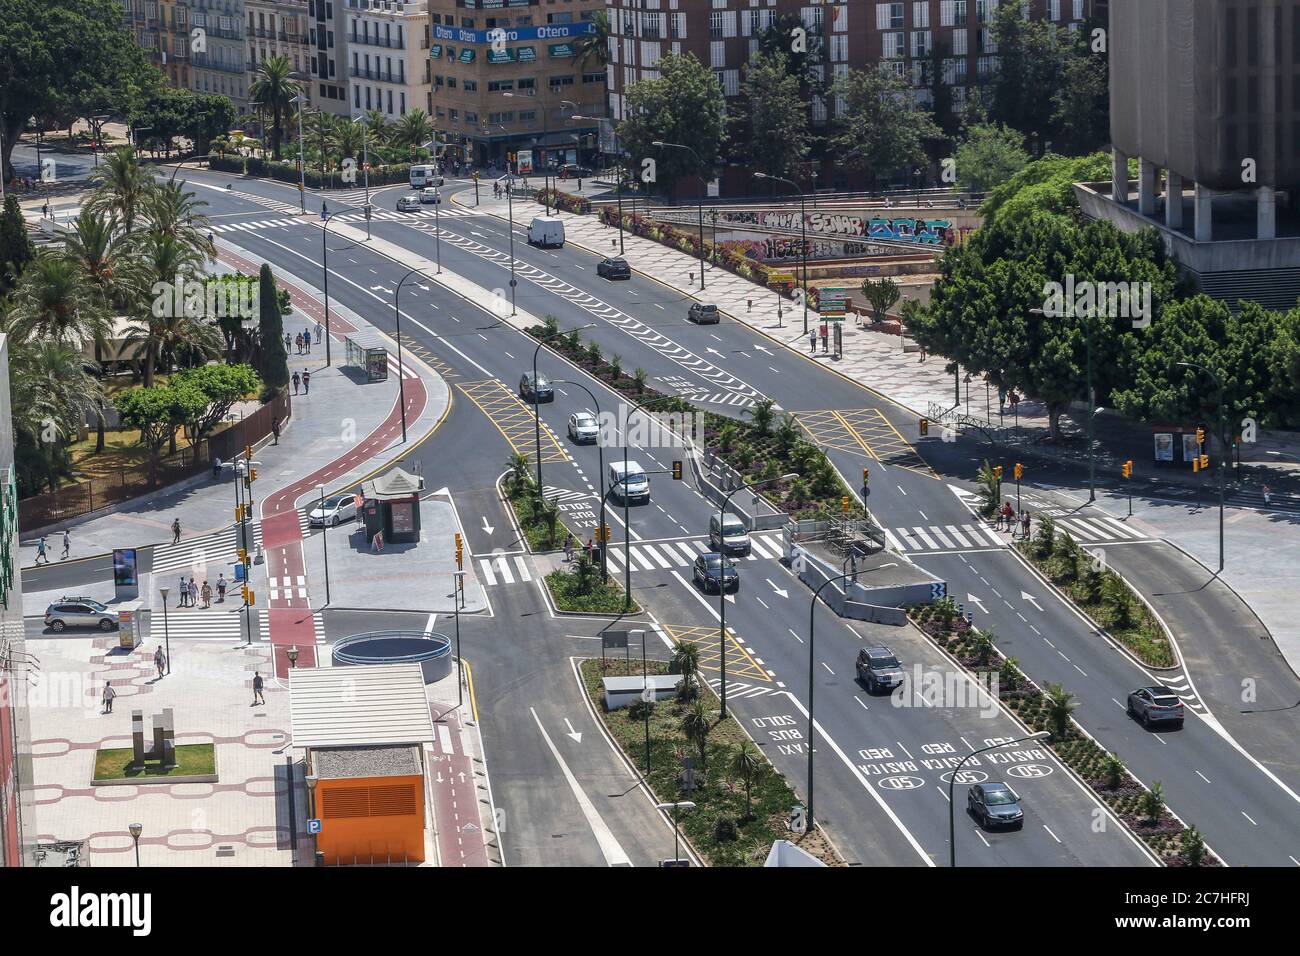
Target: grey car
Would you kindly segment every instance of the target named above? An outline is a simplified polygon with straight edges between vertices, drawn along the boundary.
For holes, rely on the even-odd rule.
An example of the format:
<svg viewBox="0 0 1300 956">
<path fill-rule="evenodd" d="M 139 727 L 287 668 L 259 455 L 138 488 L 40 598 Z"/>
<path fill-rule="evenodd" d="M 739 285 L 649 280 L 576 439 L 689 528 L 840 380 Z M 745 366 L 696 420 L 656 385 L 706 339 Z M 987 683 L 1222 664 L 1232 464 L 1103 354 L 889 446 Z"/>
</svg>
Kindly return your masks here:
<svg viewBox="0 0 1300 956">
<path fill-rule="evenodd" d="M 859 652 L 856 662 L 857 675 L 870 693 L 876 693 L 882 690 L 892 690 L 903 682 L 904 672 L 895 654 L 887 646 L 878 646 L 862 648 Z"/>
<path fill-rule="evenodd" d="M 720 315 L 716 304 L 691 303 L 688 312 L 688 319 L 697 324 L 718 324 L 720 320 Z"/>
<path fill-rule="evenodd" d="M 985 830 L 999 827 L 1022 828 L 1024 816 L 1018 795 L 1006 783 L 996 782 L 988 782 L 971 786 L 968 792 L 967 808 Z"/>
<path fill-rule="evenodd" d="M 1127 710 L 1129 716 L 1140 721 L 1147 729 L 1156 724 L 1173 724 L 1181 728 L 1184 722 L 1184 709 L 1182 699 L 1171 689 L 1161 684 L 1137 689 L 1128 695 Z"/>
<path fill-rule="evenodd" d="M 54 632 L 59 633 L 70 627 L 83 627 L 96 628 L 102 631 L 111 631 L 117 627 L 116 615 L 103 604 L 85 597 L 65 597 L 47 607 L 44 619 L 45 626 Z"/>
<path fill-rule="evenodd" d="M 519 384 L 519 397 L 530 403 L 550 402 L 554 400 L 553 384 L 544 374 L 538 374 L 535 383 L 533 372 L 525 372 L 521 377 Z"/>
</svg>

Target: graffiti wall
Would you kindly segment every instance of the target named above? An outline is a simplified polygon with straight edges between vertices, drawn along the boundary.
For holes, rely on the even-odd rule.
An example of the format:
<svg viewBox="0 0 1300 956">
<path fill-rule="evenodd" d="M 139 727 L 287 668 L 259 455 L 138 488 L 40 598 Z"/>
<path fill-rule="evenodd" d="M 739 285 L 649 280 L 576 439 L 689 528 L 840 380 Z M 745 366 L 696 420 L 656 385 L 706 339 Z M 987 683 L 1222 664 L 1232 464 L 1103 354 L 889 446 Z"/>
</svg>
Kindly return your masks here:
<svg viewBox="0 0 1300 956">
<path fill-rule="evenodd" d="M 780 262 L 801 260 L 803 255 L 800 237 L 778 236 L 750 238 L 720 240 L 718 244 L 722 248 L 736 251 L 750 258 L 766 262 Z M 887 255 L 899 255 L 898 248 L 867 242 L 809 238 L 807 242 L 809 259 L 827 259 Z"/>
<path fill-rule="evenodd" d="M 950 245 L 962 242 L 973 227 L 955 227 L 949 219 L 921 219 L 905 216 L 887 217 L 815 212 L 804 215 L 804 231 L 817 237 L 855 237 L 870 240 L 915 243 L 921 245 Z M 800 231 L 800 216 L 799 212 L 731 210 L 719 212 L 718 223 L 739 226 L 747 225 L 794 231 Z"/>
</svg>

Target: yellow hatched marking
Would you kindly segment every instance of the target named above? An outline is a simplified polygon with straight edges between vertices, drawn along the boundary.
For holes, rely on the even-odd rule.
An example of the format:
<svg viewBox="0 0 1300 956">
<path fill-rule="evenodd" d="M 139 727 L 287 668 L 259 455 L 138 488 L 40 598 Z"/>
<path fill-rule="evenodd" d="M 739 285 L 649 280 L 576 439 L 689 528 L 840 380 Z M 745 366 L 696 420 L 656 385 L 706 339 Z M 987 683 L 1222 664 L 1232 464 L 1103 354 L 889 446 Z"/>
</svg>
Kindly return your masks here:
<svg viewBox="0 0 1300 956">
<path fill-rule="evenodd" d="M 534 415 L 531 407 L 523 402 L 498 379 L 467 383 L 459 383 L 458 387 L 478 406 L 503 436 L 515 452 L 533 460 L 536 443 Z M 571 462 L 570 455 L 546 422 L 541 422 L 541 453 L 543 462 Z"/>
<path fill-rule="evenodd" d="M 936 479 L 940 477 L 927 463 L 908 440 L 904 438 L 880 410 L 873 408 L 842 410 L 831 409 L 795 412 L 795 417 L 816 444 L 820 446 L 862 455 L 885 464 L 906 468 Z"/>
<path fill-rule="evenodd" d="M 720 672 L 719 631 L 718 627 L 707 627 L 684 625 L 664 625 L 664 629 L 676 643 L 694 642 L 699 650 L 700 669 Z M 773 681 L 765 668 L 754 659 L 732 633 L 728 632 L 726 647 L 726 669 L 728 678 L 745 678 L 769 682 Z"/>
</svg>

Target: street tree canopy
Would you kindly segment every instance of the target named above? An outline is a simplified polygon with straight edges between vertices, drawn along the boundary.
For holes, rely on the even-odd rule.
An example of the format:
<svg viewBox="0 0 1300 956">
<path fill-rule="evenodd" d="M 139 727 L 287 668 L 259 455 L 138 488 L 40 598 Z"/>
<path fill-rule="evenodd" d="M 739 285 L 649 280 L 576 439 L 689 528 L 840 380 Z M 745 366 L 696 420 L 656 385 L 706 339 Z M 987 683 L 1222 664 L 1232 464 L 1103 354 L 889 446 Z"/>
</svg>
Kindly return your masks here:
<svg viewBox="0 0 1300 956">
<path fill-rule="evenodd" d="M 941 139 L 943 133 L 927 110 L 914 105 L 907 81 L 882 65 L 868 69 L 851 71 L 833 83 L 832 95 L 842 97 L 845 107 L 839 121 L 839 131 L 831 142 L 839 160 L 850 167 L 864 171 L 874 184 L 909 170 L 912 166 L 926 163 L 925 141 Z"/>
</svg>

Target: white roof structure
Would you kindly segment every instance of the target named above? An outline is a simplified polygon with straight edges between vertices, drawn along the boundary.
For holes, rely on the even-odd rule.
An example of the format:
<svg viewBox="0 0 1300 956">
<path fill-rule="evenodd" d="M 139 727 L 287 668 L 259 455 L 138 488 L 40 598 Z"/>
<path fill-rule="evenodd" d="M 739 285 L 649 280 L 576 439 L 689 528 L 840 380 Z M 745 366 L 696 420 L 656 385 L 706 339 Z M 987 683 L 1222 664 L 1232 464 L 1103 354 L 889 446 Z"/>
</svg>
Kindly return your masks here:
<svg viewBox="0 0 1300 956">
<path fill-rule="evenodd" d="M 289 674 L 292 737 L 295 747 L 320 747 L 380 746 L 434 742 L 435 734 L 420 663 L 401 663 L 292 669 Z"/>
</svg>

